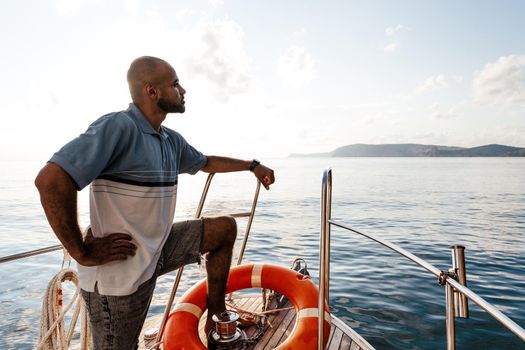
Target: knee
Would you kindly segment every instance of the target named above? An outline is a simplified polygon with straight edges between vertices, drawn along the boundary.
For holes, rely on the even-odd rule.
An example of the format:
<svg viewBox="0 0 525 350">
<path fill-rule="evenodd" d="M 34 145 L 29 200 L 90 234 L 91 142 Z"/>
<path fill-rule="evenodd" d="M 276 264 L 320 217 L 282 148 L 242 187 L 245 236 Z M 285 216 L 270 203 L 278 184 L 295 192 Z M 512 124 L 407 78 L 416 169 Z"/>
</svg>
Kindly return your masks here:
<svg viewBox="0 0 525 350">
<path fill-rule="evenodd" d="M 201 252 L 205 253 L 226 247 L 230 249 L 234 246 L 237 234 L 237 227 L 236 220 L 230 216 L 219 216 L 221 217 L 206 218 L 204 222 L 204 234 L 203 241 L 201 245 Z"/>
<path fill-rule="evenodd" d="M 224 240 L 232 245 L 234 244 L 237 236 L 237 224 L 235 218 L 234 218 L 230 216 L 224 216 L 222 217 L 221 218 L 221 225 L 223 229 L 222 231 L 224 236 L 223 237 Z"/>
</svg>

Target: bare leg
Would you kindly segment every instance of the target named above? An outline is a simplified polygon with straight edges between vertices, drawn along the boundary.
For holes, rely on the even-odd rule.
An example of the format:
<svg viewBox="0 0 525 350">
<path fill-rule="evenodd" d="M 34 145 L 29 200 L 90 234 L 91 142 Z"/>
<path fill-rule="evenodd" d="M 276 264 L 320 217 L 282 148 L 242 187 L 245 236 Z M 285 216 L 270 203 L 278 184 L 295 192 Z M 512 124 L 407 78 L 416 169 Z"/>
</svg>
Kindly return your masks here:
<svg viewBox="0 0 525 350">
<path fill-rule="evenodd" d="M 204 218 L 204 231 L 203 240 L 201 244 L 201 253 L 208 253 L 206 265 L 208 286 L 208 296 L 207 300 L 208 308 L 208 316 L 205 328 L 207 334 L 213 327 L 213 322 L 211 318 L 214 314 L 220 313 L 226 310 L 225 303 L 225 293 L 227 280 L 232 258 L 232 253 L 237 233 L 236 222 L 234 218 L 227 216 L 212 218 Z"/>
</svg>

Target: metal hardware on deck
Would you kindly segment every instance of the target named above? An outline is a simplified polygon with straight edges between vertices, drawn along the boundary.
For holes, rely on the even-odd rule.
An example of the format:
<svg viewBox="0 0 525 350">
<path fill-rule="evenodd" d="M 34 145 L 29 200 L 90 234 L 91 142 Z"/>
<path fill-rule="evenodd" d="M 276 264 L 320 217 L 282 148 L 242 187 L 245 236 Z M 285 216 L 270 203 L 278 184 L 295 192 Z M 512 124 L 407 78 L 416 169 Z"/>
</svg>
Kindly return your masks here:
<svg viewBox="0 0 525 350">
<path fill-rule="evenodd" d="M 460 245 L 451 246 L 452 252 L 452 267 L 455 273 L 455 279 L 462 285 L 466 287 L 467 283 L 465 261 L 465 247 Z M 462 293 L 457 290 L 454 290 L 454 303 L 455 307 L 454 309 L 456 317 L 467 318 L 469 317 L 468 308 L 468 298 Z"/>
<path fill-rule="evenodd" d="M 324 310 L 324 306 L 325 300 L 328 304 L 329 296 L 330 262 L 330 232 L 331 206 L 332 178 L 332 174 L 331 169 L 327 169 L 324 173 L 322 187 L 321 221 L 320 259 L 319 270 L 319 288 L 318 311 L 318 349 L 321 350 L 324 346 L 323 342 L 324 338 L 324 323 L 325 319 Z"/>
<path fill-rule="evenodd" d="M 441 271 L 441 273 L 439 274 L 437 282 L 441 285 L 444 286 L 447 284 L 447 278 L 450 277 L 455 279 L 455 275 L 454 272 L 448 271 Z"/>
<path fill-rule="evenodd" d="M 445 286 L 446 311 L 446 330 L 447 346 L 447 350 L 455 350 L 455 329 L 454 306 L 454 291 L 452 286 L 448 282 Z"/>
<path fill-rule="evenodd" d="M 236 312 L 232 311 L 225 311 L 221 313 L 213 315 L 212 319 L 215 323 L 215 331 L 219 336 L 222 339 L 226 340 L 231 339 L 235 336 L 236 332 L 236 323 L 239 318 L 239 316 Z"/>
<path fill-rule="evenodd" d="M 446 312 L 447 350 L 455 350 L 456 346 L 455 335 L 455 317 L 468 318 L 468 300 L 465 295 L 447 283 L 447 276 L 459 282 L 462 285 L 466 287 L 466 280 L 465 257 L 464 253 L 465 247 L 460 245 L 451 246 L 452 252 L 452 267 L 448 272 L 444 272 L 439 276 L 438 281 L 441 285 L 445 285 Z"/>
<path fill-rule="evenodd" d="M 292 263 L 290 268 L 293 270 L 298 272 L 306 276 L 310 277 L 310 272 L 309 274 L 308 267 L 306 261 L 302 258 L 296 258 Z M 304 268 L 303 266 L 304 263 Z"/>
<path fill-rule="evenodd" d="M 330 226 L 333 225 L 355 233 L 374 241 L 394 251 L 419 265 L 436 276 L 440 284 L 445 285 L 446 307 L 447 349 L 451 350 L 455 348 L 455 340 L 454 317 L 455 313 L 459 317 L 468 318 L 468 300 L 474 302 L 504 326 L 525 342 L 525 330 L 501 312 L 495 307 L 466 287 L 466 273 L 464 251 L 465 247 L 458 245 L 452 246 L 452 270 L 447 272 L 441 271 L 427 262 L 393 243 L 387 241 L 371 235 L 356 230 L 344 224 L 330 219 L 331 203 L 332 177 L 332 171 L 329 169 L 324 171 L 323 177 L 322 200 L 322 207 L 321 214 L 323 222 L 321 224 L 321 244 L 323 245 L 325 233 Z M 320 285 L 320 297 L 322 292 L 327 285 L 324 280 L 320 277 L 319 281 Z M 321 338 L 322 332 L 320 329 L 319 338 L 318 349 L 322 349 L 322 343 Z M 323 272 L 325 261 L 323 260 L 320 265 L 320 276 Z M 321 255 L 325 254 L 325 248 L 321 247 Z M 321 306 L 321 297 L 319 304 Z M 321 320 L 321 314 L 318 319 Z"/>
<path fill-rule="evenodd" d="M 158 328 L 151 328 L 144 331 L 143 337 L 145 341 L 150 341 L 156 339 L 156 337 L 158 333 Z"/>
<path fill-rule="evenodd" d="M 208 335 L 208 349 L 225 350 L 240 350 L 245 349 L 245 340 L 246 336 L 244 332 L 237 328 L 236 323 L 240 316 L 234 311 L 224 311 L 218 315 L 216 314 L 211 317 L 215 323 L 215 330 L 211 330 Z"/>
</svg>

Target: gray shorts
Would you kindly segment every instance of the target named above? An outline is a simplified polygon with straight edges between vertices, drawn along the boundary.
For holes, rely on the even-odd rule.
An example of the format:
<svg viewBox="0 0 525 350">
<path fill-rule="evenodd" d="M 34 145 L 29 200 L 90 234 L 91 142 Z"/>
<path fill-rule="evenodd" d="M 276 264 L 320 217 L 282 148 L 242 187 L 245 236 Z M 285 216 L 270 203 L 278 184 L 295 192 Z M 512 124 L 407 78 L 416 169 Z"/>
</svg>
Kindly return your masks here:
<svg viewBox="0 0 525 350">
<path fill-rule="evenodd" d="M 173 224 L 169 237 L 165 243 L 154 275 L 147 281 L 140 285 L 137 291 L 130 295 L 124 296 L 108 296 L 99 294 L 95 285 L 95 292 L 81 291 L 89 313 L 93 342 L 93 350 L 126 350 L 138 348 L 138 339 L 147 314 L 154 290 L 157 277 L 190 263 L 200 262 L 200 249 L 204 228 L 203 219 L 197 219 L 180 222 Z"/>
</svg>

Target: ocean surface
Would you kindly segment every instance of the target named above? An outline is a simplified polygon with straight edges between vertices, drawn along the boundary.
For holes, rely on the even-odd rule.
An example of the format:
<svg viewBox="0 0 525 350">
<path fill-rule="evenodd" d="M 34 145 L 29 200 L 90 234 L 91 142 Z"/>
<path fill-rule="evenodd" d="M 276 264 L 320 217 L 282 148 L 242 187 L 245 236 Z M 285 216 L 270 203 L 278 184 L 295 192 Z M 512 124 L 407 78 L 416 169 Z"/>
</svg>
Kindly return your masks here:
<svg viewBox="0 0 525 350">
<path fill-rule="evenodd" d="M 394 242 L 442 270 L 447 270 L 451 264 L 450 245 L 465 244 L 468 286 L 520 325 L 525 327 L 525 159 L 511 158 L 300 158 L 294 159 L 267 159 L 262 161 L 275 169 L 277 181 L 269 192 L 262 189 L 244 261 L 290 264 L 294 257 L 304 257 L 315 281 L 318 275 L 321 181 L 323 169 L 330 165 L 333 171 L 333 217 L 360 230 Z M 444 289 L 430 273 L 378 244 L 350 232 L 334 227 L 332 233 L 330 302 L 333 313 L 345 321 L 378 349 L 444 349 L 446 341 L 445 324 Z M 49 280 L 62 268 L 62 253 L 56 252 L 0 264 L 0 349 L 30 349 L 35 346 L 39 329 L 42 298 Z M 58 243 L 47 224 L 32 181 L 43 162 L 0 162 L 0 257 Z M 456 319 L 457 348 L 462 349 L 525 349 L 525 344 L 474 304 L 470 302 L 470 319 Z M 204 214 L 240 212 L 250 208 L 255 182 L 251 173 L 216 175 Z M 177 219 L 193 216 L 205 179 L 204 173 L 193 176 L 183 175 L 179 178 L 179 194 L 176 215 Z M 175 277 L 173 273 L 159 279 L 149 315 L 162 313 Z M 186 268 L 179 294 L 203 276 L 197 266 Z M 80 193 L 79 214 L 81 225 L 88 223 L 87 189 Z M 240 242 L 246 223 L 244 219 L 239 222 Z"/>
</svg>

